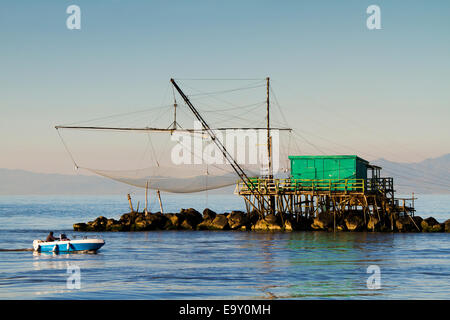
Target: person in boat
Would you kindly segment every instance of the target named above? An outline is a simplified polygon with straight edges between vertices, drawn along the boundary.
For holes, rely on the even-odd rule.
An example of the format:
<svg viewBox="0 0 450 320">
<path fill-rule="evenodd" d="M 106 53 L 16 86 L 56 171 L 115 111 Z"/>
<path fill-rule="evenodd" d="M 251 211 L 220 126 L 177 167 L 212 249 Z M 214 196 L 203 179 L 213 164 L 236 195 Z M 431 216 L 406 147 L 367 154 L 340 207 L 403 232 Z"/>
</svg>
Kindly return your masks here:
<svg viewBox="0 0 450 320">
<path fill-rule="evenodd" d="M 63 241 L 70 241 L 69 237 L 68 239 L 67 236 L 65 234 L 61 234 L 60 236 L 60 240 Z"/>
<path fill-rule="evenodd" d="M 60 240 L 54 237 L 53 236 L 53 232 L 51 231 L 47 237 L 46 240 L 46 242 L 50 242 Z"/>
</svg>

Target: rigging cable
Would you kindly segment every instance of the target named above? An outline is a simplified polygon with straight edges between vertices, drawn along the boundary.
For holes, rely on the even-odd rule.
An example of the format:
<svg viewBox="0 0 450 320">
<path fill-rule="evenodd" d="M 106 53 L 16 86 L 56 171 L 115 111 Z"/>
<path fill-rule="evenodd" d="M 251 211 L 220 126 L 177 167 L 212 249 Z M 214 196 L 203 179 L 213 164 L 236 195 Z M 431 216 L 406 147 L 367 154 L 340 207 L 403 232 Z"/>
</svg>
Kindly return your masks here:
<svg viewBox="0 0 450 320">
<path fill-rule="evenodd" d="M 65 142 L 60 133 L 58 128 L 56 129 L 59 136 L 64 146 L 72 161 L 76 169 L 80 168 L 79 167 L 74 159 L 73 155 L 72 154 L 68 148 Z"/>
</svg>

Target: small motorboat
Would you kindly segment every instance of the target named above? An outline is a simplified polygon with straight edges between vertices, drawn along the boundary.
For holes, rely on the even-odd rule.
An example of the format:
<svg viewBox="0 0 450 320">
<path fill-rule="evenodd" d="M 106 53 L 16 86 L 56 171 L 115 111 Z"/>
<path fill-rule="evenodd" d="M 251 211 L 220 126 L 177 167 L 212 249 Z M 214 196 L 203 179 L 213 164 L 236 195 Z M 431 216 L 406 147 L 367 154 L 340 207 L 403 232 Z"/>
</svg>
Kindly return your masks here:
<svg viewBox="0 0 450 320">
<path fill-rule="evenodd" d="M 57 253 L 68 252 L 95 252 L 102 247 L 106 242 L 102 239 L 98 239 L 93 238 L 89 239 L 85 239 L 73 240 L 66 239 L 46 242 L 41 240 L 33 240 L 33 246 L 34 250 L 38 252 L 53 252 Z"/>
</svg>

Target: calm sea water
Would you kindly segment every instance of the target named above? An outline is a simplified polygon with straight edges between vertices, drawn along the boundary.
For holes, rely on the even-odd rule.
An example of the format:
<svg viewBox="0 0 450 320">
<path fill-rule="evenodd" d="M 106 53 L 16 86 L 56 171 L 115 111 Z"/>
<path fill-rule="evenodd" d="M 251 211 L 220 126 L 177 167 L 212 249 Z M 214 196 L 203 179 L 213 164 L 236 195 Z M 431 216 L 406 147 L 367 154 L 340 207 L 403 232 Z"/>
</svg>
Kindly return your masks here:
<svg viewBox="0 0 450 320">
<path fill-rule="evenodd" d="M 106 240 L 106 245 L 96 254 L 39 254 L 31 252 L 0 252 L 0 299 L 272 299 L 450 299 L 450 234 L 333 233 L 319 232 L 267 233 L 244 232 L 156 231 L 154 232 L 94 233 Z M 51 229 L 57 234 L 65 233 L 70 237 L 87 235 L 72 231 L 72 223 L 91 220 L 100 215 L 117 218 L 129 209 L 125 196 L 0 196 L 0 248 L 31 248 L 33 239 L 43 239 Z M 181 208 L 193 207 L 201 211 L 207 206 L 219 212 L 243 208 L 243 202 L 234 195 L 201 195 L 163 196 L 165 212 L 177 212 Z M 450 218 L 450 196 L 420 196 L 416 203 L 417 214 L 423 217 L 434 216 L 440 223 Z M 380 268 L 380 289 L 369 289 L 367 268 L 373 264 Z M 69 266 L 78 266 L 80 270 L 80 289 L 71 289 L 67 285 Z M 156 209 L 157 202 L 152 200 L 152 208 Z"/>
</svg>

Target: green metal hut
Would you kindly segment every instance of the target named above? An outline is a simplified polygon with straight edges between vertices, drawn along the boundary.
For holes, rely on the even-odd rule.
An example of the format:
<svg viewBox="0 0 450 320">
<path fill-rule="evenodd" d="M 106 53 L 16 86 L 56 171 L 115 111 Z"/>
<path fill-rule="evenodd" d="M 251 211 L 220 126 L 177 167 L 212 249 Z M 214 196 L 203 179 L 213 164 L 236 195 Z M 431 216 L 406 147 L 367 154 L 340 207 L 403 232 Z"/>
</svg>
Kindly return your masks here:
<svg viewBox="0 0 450 320">
<path fill-rule="evenodd" d="M 319 180 L 330 179 L 367 179 L 367 169 L 370 167 L 369 162 L 355 155 L 321 155 L 317 156 L 289 156 L 291 164 L 291 179 L 315 179 Z"/>
<path fill-rule="evenodd" d="M 367 161 L 355 155 L 321 155 L 311 156 L 289 156 L 291 164 L 291 179 L 301 181 L 301 185 L 308 185 L 314 183 L 320 186 L 333 185 L 335 190 L 345 189 L 350 191 L 360 187 L 364 186 L 367 179 L 367 170 L 374 168 Z"/>
</svg>

